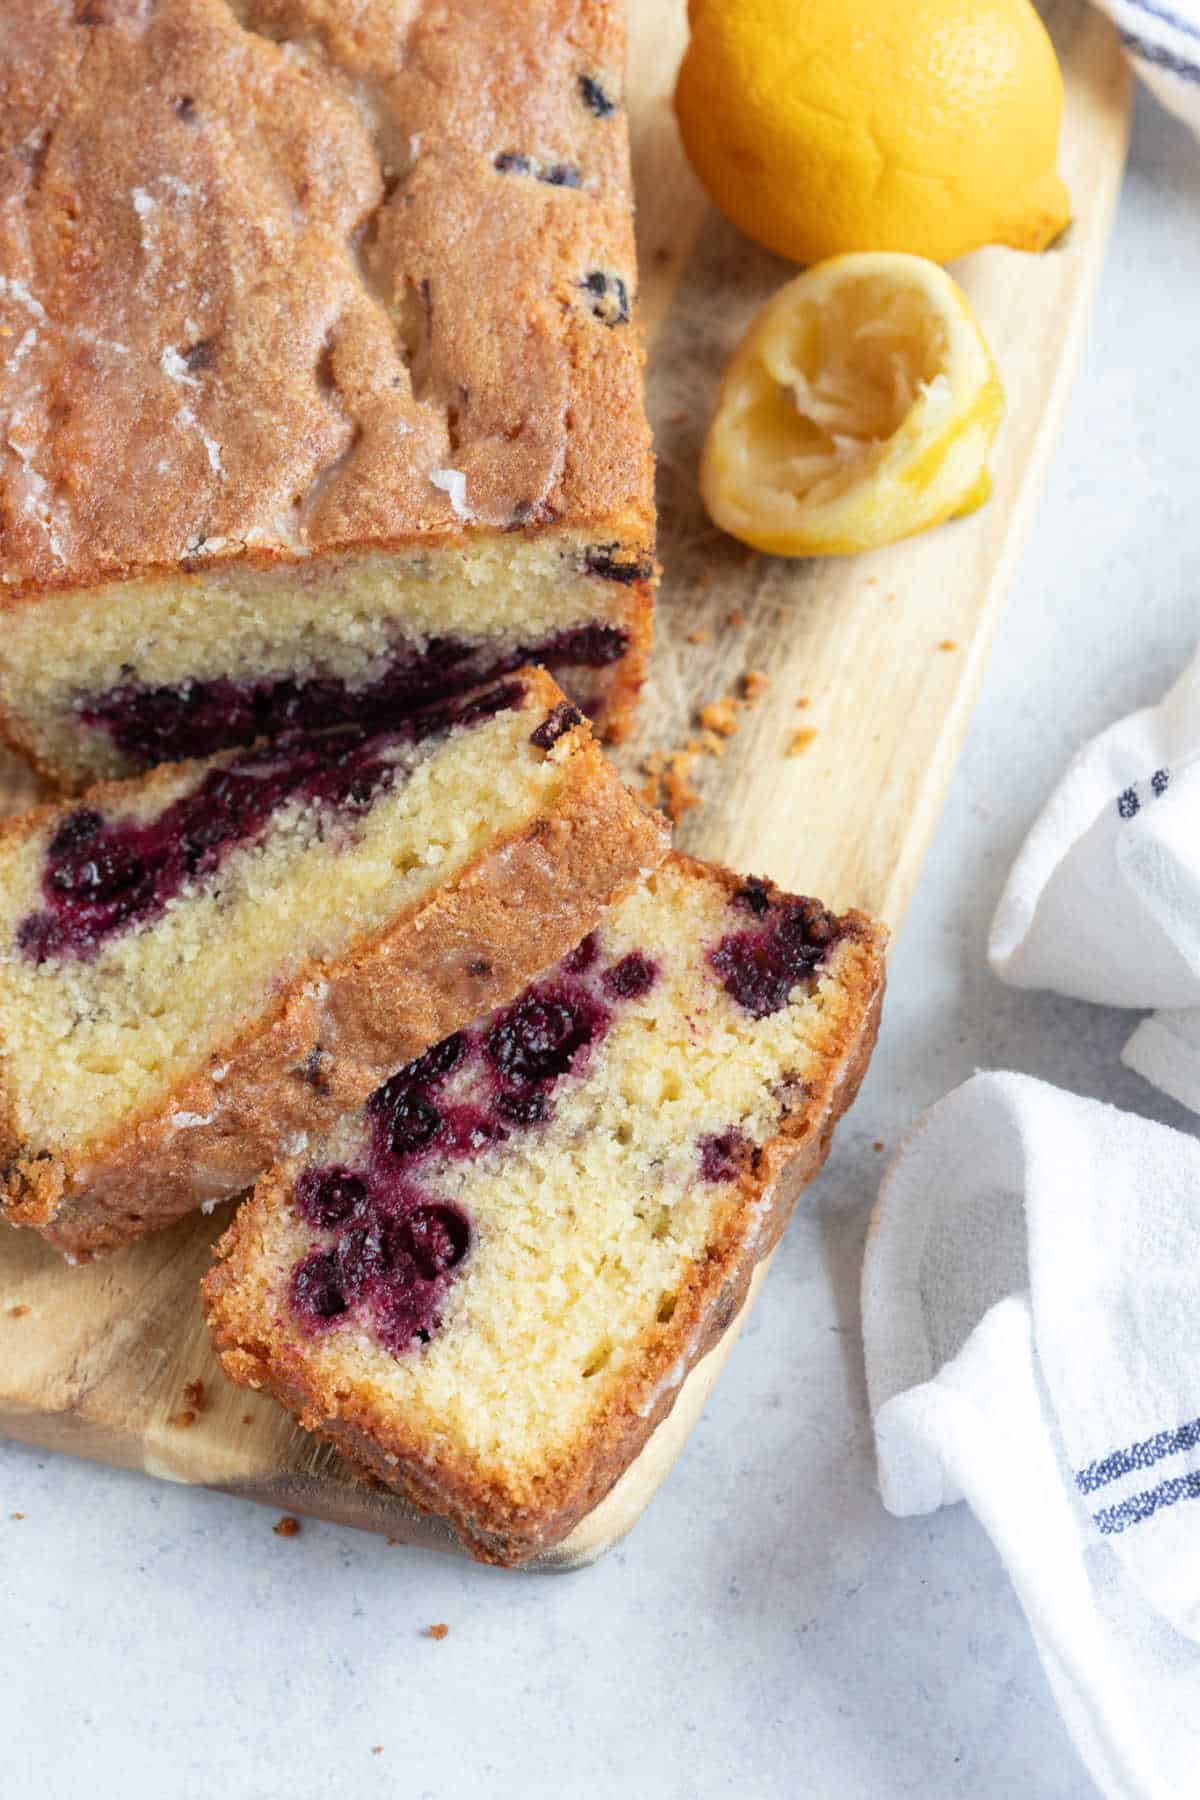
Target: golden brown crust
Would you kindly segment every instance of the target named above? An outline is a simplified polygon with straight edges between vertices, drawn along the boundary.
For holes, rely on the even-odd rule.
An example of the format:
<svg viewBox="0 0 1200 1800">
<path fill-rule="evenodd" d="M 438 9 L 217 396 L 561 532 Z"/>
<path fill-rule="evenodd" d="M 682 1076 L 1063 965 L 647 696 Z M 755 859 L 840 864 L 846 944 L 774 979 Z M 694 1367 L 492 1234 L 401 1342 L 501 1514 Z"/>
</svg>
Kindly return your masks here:
<svg viewBox="0 0 1200 1800">
<path fill-rule="evenodd" d="M 78 1256 L 128 1242 L 201 1206 L 244 1190 L 276 1159 L 362 1101 L 394 1069 L 470 1019 L 508 1000 L 591 929 L 606 904 L 660 861 L 666 846 L 662 821 L 639 808 L 581 725 L 555 747 L 564 760 L 564 780 L 554 805 L 519 833 L 496 843 L 445 886 L 351 953 L 330 962 L 312 958 L 254 1027 L 210 1056 L 206 1069 L 177 1084 L 162 1104 L 135 1122 L 123 1121 L 109 1139 L 59 1157 L 20 1142 L 0 1111 L 0 1149 L 5 1155 L 0 1201 L 10 1222 L 33 1227 L 59 1248 Z M 562 701 L 561 690 L 542 671 L 524 671 L 525 708 L 539 718 Z M 0 842 L 43 825 L 55 808 L 0 825 Z M 98 804 L 128 792 L 128 783 L 93 789 Z M 137 784 L 140 792 L 171 779 L 175 771 L 165 769 Z"/>
<path fill-rule="evenodd" d="M 688 1372 L 715 1344 L 741 1309 L 756 1264 L 774 1248 L 800 1193 L 826 1159 L 836 1122 L 855 1097 L 874 1045 L 884 990 L 886 930 L 853 910 L 830 966 L 847 998 L 841 1025 L 831 1029 L 801 1109 L 791 1114 L 741 1180 L 740 1191 L 706 1253 L 684 1277 L 670 1324 L 645 1337 L 637 1371 L 571 1450 L 568 1460 L 547 1470 L 532 1492 L 516 1497 L 512 1490 L 444 1457 L 431 1461 L 428 1444 L 399 1420 L 382 1416 L 364 1391 L 315 1382 L 311 1367 L 292 1341 L 247 1301 L 259 1255 L 258 1212 L 284 1200 L 287 1172 L 267 1176 L 216 1247 L 216 1263 L 202 1286 L 209 1322 L 223 1366 L 234 1381 L 269 1392 L 302 1421 L 412 1503 L 446 1518 L 475 1558 L 504 1565 L 526 1562 L 558 1544 L 609 1491 L 669 1411 Z M 690 864 L 734 891 L 742 879 L 723 869 Z"/>
<path fill-rule="evenodd" d="M 595 273 L 636 291 L 626 120 L 620 106 L 624 44 L 620 8 L 608 0 L 361 0 L 352 10 L 313 0 L 90 0 L 86 7 L 25 0 L 20 31 L 6 33 L 0 77 L 0 323 L 11 346 L 0 401 L 9 421 L 0 455 L 0 563 L 9 600 L 102 583 L 233 555 L 287 561 L 334 551 L 462 542 L 478 531 L 595 528 L 636 546 L 653 544 L 652 468 L 636 325 L 586 284 Z M 430 474 L 451 469 L 466 477 L 466 520 Z M 612 112 L 588 105 L 582 77 L 598 79 Z"/>
</svg>

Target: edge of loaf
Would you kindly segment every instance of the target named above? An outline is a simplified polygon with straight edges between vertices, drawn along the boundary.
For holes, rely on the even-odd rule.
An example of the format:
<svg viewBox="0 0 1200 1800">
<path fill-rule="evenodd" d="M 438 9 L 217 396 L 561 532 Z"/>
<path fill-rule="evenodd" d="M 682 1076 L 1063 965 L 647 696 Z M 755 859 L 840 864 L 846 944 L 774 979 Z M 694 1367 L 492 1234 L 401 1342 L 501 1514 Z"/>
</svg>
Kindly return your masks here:
<svg viewBox="0 0 1200 1800">
<path fill-rule="evenodd" d="M 518 650 L 569 639 L 590 619 L 622 637 L 615 661 L 573 667 L 610 736 L 626 730 L 645 665 L 654 580 L 653 463 L 643 397 L 620 6 L 608 0 L 456 0 L 406 7 L 370 0 L 349 20 L 308 0 L 257 0 L 236 9 L 208 0 L 76 10 L 30 0 L 28 21 L 6 42 L 4 141 L 15 224 L 1 228 L 0 321 L 20 347 L 0 390 L 11 424 L 0 465 L 3 543 L 0 701 L 10 742 L 72 786 L 132 767 L 83 715 L 126 679 L 150 690 L 237 677 L 295 678 L 297 645 L 313 648 L 352 684 L 364 682 L 399 630 L 408 649 L 473 625 Z M 462 604 L 431 610 L 429 572 L 448 557 Z M 60 671 L 46 670 L 45 632 L 58 639 Z M 181 638 L 173 664 L 162 643 L 169 626 Z M 363 598 L 363 570 L 380 591 Z"/>
</svg>

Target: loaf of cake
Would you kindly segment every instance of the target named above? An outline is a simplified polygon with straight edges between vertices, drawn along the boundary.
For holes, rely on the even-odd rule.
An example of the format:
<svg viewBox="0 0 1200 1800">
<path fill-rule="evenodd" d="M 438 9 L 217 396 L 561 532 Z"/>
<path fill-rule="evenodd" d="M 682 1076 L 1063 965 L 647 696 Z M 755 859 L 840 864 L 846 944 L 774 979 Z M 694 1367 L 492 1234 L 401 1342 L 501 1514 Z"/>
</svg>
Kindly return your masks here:
<svg viewBox="0 0 1200 1800">
<path fill-rule="evenodd" d="M 603 759 L 579 713 L 543 671 L 530 670 L 416 713 L 383 735 L 348 728 L 185 764 L 92 789 L 75 805 L 43 808 L 0 826 L 0 1200 L 5 1216 L 76 1255 L 119 1244 L 245 1189 L 271 1164 L 366 1098 L 396 1066 L 520 989 L 595 923 L 604 904 L 657 863 L 666 848 L 660 821 L 641 811 Z"/>
<path fill-rule="evenodd" d="M 649 646 L 654 569 L 652 463 L 642 389 L 620 7 L 613 0 L 245 0 L 25 0 L 0 34 L 0 413 L 0 729 L 66 789 L 298 728 L 390 722 L 404 709 L 537 662 L 615 737 L 627 726 Z"/>
<path fill-rule="evenodd" d="M 222 1364 L 235 1381 L 264 1390 L 419 1507 L 443 1516 L 479 1559 L 515 1565 L 555 1545 L 603 1497 L 671 1407 L 684 1377 L 738 1313 L 755 1264 L 774 1246 L 799 1190 L 824 1161 L 835 1121 L 853 1098 L 873 1045 L 883 985 L 883 930 L 858 913 L 835 917 L 818 904 L 674 855 L 604 917 L 573 951 L 511 1004 L 448 1036 L 381 1085 L 362 1108 L 262 1180 L 223 1238 L 203 1292 Z"/>
</svg>

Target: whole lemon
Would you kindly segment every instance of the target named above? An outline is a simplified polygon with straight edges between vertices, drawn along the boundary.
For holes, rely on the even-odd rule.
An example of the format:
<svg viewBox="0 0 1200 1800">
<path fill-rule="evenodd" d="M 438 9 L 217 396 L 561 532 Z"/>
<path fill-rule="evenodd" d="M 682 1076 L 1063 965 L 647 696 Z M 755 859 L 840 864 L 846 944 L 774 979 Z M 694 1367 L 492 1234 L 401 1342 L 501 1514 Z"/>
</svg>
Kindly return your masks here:
<svg viewBox="0 0 1200 1800">
<path fill-rule="evenodd" d="M 851 251 L 891 249 L 943 262 L 991 242 L 1040 251 L 1070 220 L 1069 196 L 1055 168 L 1064 92 L 1053 45 L 1029 0 L 689 0 L 690 41 L 680 69 L 674 102 L 687 155 L 714 203 L 751 238 L 795 262 L 808 263 Z"/>
</svg>

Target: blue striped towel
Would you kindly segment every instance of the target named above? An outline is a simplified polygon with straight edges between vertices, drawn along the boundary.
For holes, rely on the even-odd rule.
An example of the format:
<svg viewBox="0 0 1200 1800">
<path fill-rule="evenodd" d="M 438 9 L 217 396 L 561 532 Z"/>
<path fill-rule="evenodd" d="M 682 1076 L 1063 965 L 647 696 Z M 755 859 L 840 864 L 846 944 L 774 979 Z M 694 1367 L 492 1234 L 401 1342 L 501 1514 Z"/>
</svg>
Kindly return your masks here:
<svg viewBox="0 0 1200 1800">
<path fill-rule="evenodd" d="M 868 1241 L 863 1278 L 863 1335 L 882 1498 L 896 1515 L 922 1514 L 965 1498 L 990 1536 L 1020 1597 L 1059 1709 L 1098 1788 L 1112 1800 L 1192 1800 L 1200 1791 L 1200 1202 L 1200 1140 L 1021 1074 L 979 1073 L 924 1114 L 887 1173 Z"/>
<path fill-rule="evenodd" d="M 1200 0 L 1105 0 L 1100 3 L 1113 19 L 1133 67 L 1162 102 L 1200 134 Z"/>
<path fill-rule="evenodd" d="M 1044 989 L 1145 1014 L 1125 1046 L 1121 1060 L 1184 1105 L 1200 1112 L 1200 708 L 1200 651 L 1159 702 L 1121 718 L 1081 748 L 1049 798 L 1015 860 L 993 922 L 988 955 L 995 974 L 1019 988 Z"/>
</svg>

